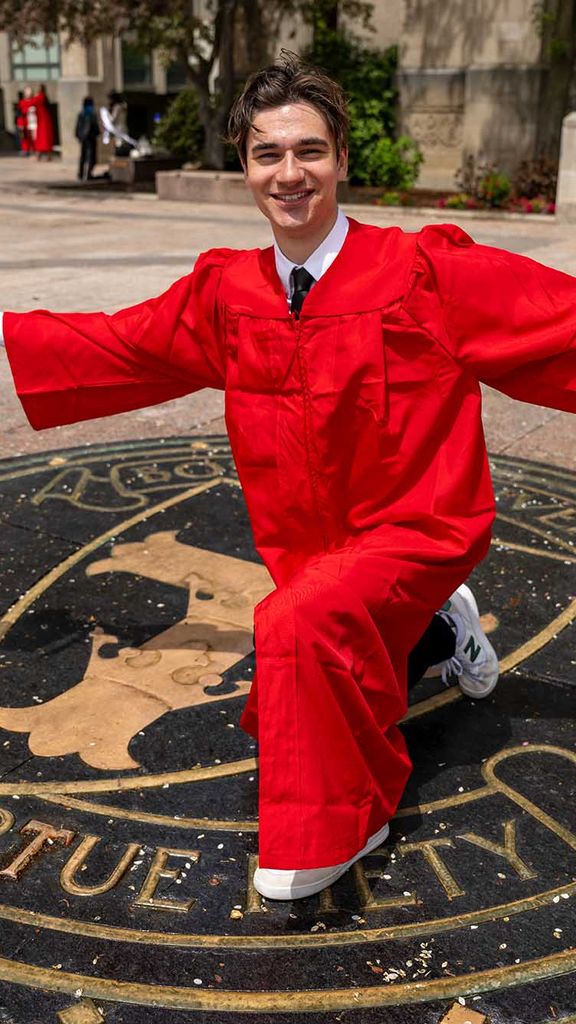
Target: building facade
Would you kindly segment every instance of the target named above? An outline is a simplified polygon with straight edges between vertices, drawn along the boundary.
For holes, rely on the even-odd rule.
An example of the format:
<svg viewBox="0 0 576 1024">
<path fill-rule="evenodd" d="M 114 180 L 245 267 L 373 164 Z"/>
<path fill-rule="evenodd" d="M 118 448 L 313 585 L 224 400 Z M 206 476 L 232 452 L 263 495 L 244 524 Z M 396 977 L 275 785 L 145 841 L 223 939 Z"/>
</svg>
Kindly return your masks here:
<svg viewBox="0 0 576 1024">
<path fill-rule="evenodd" d="M 123 93 L 128 100 L 130 116 L 129 130 L 135 138 L 151 133 L 155 115 L 161 114 L 169 101 L 186 83 L 185 69 L 175 64 L 168 68 L 163 65 L 157 53 L 142 51 L 130 37 L 105 36 L 87 46 L 77 43 L 66 45 L 61 35 L 48 38 L 38 35 L 25 47 L 15 47 L 7 33 L 0 33 L 0 127 L 4 129 L 4 148 L 14 145 L 10 135 L 14 130 L 15 106 L 20 92 L 26 84 L 35 87 L 44 82 L 51 105 L 56 131 L 56 140 L 64 159 L 76 157 L 78 148 L 74 133 L 76 119 L 85 96 L 92 95 L 97 107 L 106 103 L 107 94 L 113 89 Z"/>
<path fill-rule="evenodd" d="M 521 159 L 533 157 L 540 149 L 548 67 L 543 57 L 543 45 L 532 0 L 375 0 L 373 18 L 376 31 L 368 38 L 381 49 L 396 43 L 399 47 L 400 130 L 419 141 L 425 156 L 419 184 L 427 188 L 448 189 L 454 187 L 454 175 L 468 155 L 494 163 L 510 173 Z M 166 70 L 156 53 L 144 53 L 130 38 L 104 37 L 89 46 L 65 46 L 62 39 L 37 37 L 34 44 L 18 50 L 6 33 L 0 33 L 0 126 L 10 133 L 14 126 L 14 106 L 23 84 L 45 82 L 58 124 L 57 135 L 64 158 L 76 155 L 75 120 L 84 95 L 92 95 L 99 106 L 113 88 L 125 94 L 129 105 L 129 130 L 132 135 L 150 134 L 154 118 L 185 82 L 185 69 L 175 65 Z M 286 26 L 284 44 L 295 50 L 306 44 L 309 35 L 303 26 Z M 551 115 L 561 120 L 564 111 Z"/>
<path fill-rule="evenodd" d="M 420 184 L 432 188 L 445 188 L 454 181 L 454 173 L 470 155 L 481 161 L 493 162 L 505 172 L 512 173 L 521 159 L 535 157 L 540 149 L 539 127 L 549 67 L 543 57 L 543 44 L 533 0 L 404 0 L 402 19 L 399 80 L 402 130 L 420 142 L 425 155 Z M 558 138 L 563 111 L 558 116 Z"/>
</svg>

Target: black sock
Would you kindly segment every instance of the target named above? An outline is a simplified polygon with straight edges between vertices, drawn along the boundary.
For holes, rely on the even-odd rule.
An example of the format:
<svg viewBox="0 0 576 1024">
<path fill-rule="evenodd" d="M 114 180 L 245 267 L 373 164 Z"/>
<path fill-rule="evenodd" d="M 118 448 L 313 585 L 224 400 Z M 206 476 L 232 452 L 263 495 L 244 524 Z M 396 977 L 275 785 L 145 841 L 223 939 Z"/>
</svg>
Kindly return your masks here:
<svg viewBox="0 0 576 1024">
<path fill-rule="evenodd" d="M 428 668 L 452 657 L 455 653 L 456 641 L 456 632 L 443 615 L 436 612 L 425 632 L 413 649 L 408 658 L 408 687 L 412 686 L 422 678 Z"/>
</svg>

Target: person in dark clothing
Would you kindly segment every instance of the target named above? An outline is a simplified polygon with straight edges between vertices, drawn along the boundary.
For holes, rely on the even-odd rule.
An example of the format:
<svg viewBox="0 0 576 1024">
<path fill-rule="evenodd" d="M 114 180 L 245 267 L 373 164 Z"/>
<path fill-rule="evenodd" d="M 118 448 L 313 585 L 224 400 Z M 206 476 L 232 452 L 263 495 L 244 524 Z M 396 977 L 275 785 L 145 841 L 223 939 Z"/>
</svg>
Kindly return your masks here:
<svg viewBox="0 0 576 1024">
<path fill-rule="evenodd" d="M 76 124 L 75 134 L 80 144 L 80 155 L 78 175 L 79 180 L 90 180 L 96 161 L 96 145 L 100 130 L 93 99 L 89 96 L 84 99 L 82 109 L 79 113 Z"/>
</svg>

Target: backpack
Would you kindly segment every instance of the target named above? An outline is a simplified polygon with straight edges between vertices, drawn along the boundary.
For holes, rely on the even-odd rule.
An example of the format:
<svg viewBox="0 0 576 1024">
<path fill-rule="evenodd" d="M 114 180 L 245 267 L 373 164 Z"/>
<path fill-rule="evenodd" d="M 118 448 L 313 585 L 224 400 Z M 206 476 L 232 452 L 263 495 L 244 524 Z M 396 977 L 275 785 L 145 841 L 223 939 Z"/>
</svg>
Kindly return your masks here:
<svg viewBox="0 0 576 1024">
<path fill-rule="evenodd" d="M 87 141 L 91 136 L 99 133 L 95 129 L 93 114 L 84 112 L 78 114 L 75 133 L 77 139 L 81 142 Z"/>
</svg>

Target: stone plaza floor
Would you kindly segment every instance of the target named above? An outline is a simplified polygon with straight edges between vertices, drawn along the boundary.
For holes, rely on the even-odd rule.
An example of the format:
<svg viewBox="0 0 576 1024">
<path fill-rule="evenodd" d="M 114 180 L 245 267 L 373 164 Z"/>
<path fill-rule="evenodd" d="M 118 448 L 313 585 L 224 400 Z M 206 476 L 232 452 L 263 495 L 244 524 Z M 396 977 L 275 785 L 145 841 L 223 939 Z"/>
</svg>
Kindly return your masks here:
<svg viewBox="0 0 576 1024">
<path fill-rule="evenodd" d="M 490 553 L 471 581 L 501 660 L 502 680 L 490 700 L 474 704 L 431 677 L 415 687 L 404 726 L 415 768 L 389 841 L 320 896 L 288 904 L 260 899 L 250 883 L 257 857 L 257 747 L 237 724 L 254 671 L 249 593 L 271 586 L 255 552 L 224 429 L 222 396 L 211 391 L 126 415 L 36 433 L 29 428 L 14 396 L 4 353 L 0 350 L 0 567 L 0 1020 L 12 1024 L 337 1024 L 576 1024 L 576 858 L 575 643 L 576 426 L 567 414 L 516 403 L 487 388 L 483 409 L 499 512 Z M 213 246 L 251 247 L 270 244 L 267 224 L 254 209 L 160 202 L 154 196 L 70 190 L 75 168 L 2 157 L 0 164 L 0 309 L 115 310 L 160 292 L 191 268 L 198 253 Z M 431 219 L 456 221 L 478 241 L 511 249 L 576 275 L 576 238 L 572 227 L 544 218 L 461 217 L 356 206 L 345 211 L 361 220 L 415 230 Z M 221 596 L 235 597 L 234 644 L 207 643 L 231 625 Z"/>
</svg>

